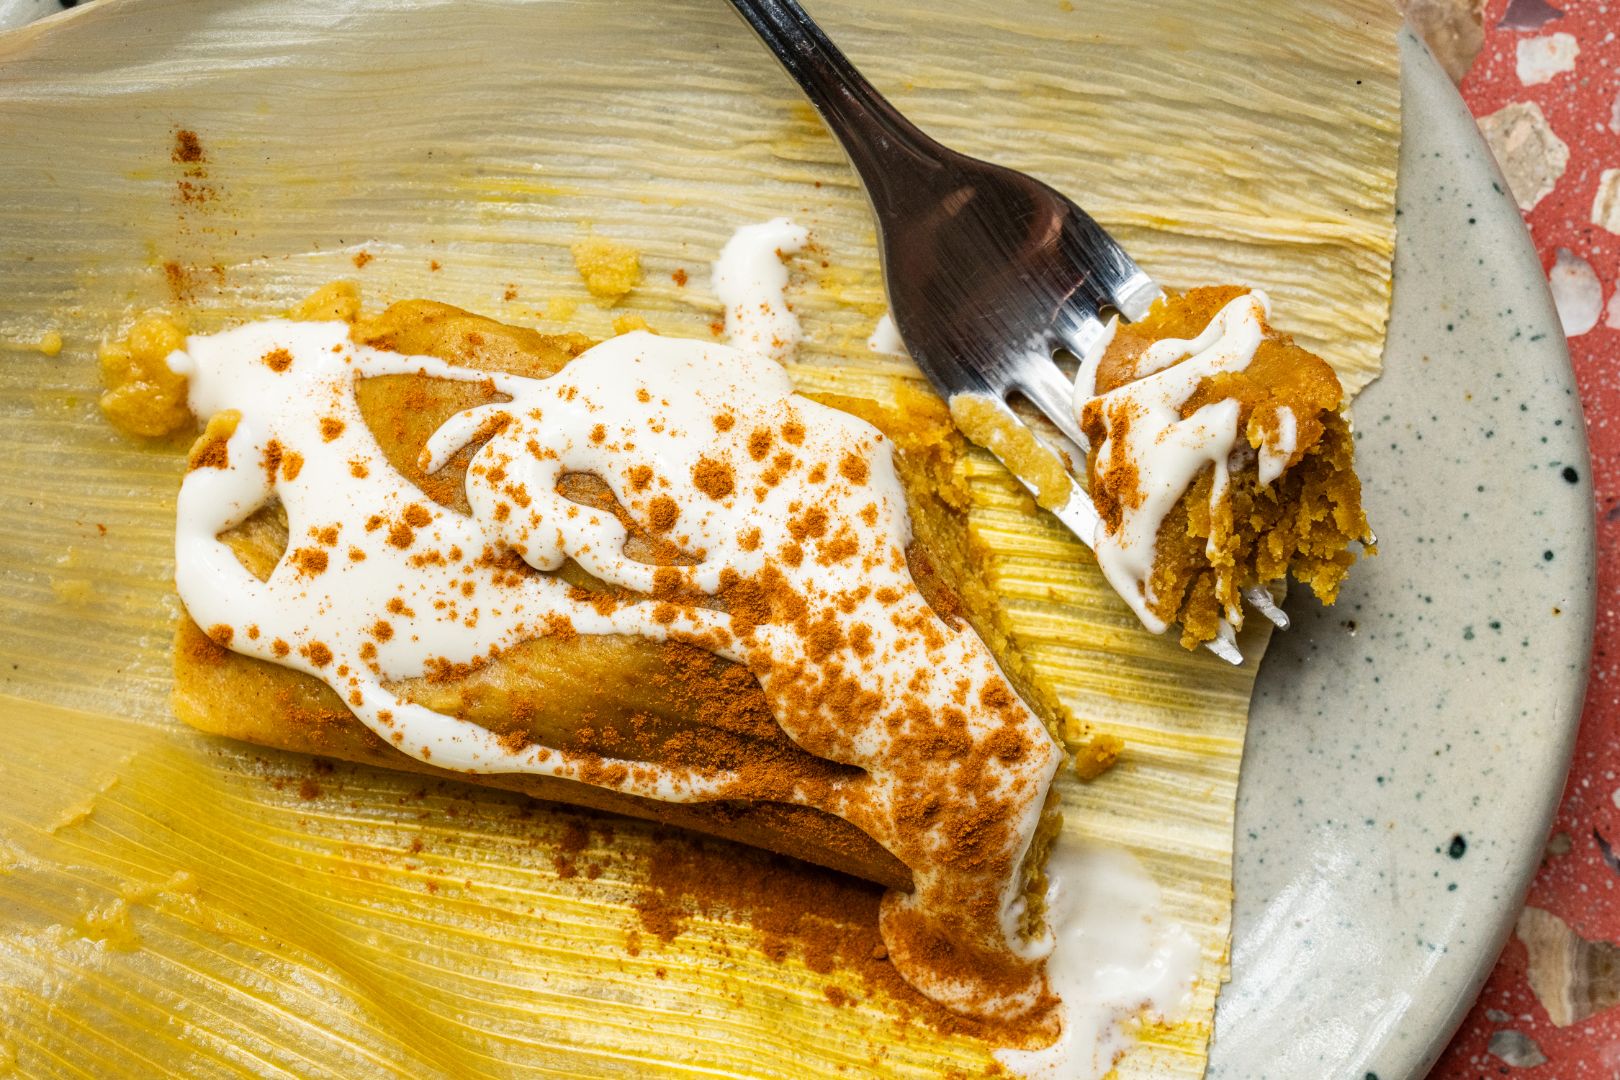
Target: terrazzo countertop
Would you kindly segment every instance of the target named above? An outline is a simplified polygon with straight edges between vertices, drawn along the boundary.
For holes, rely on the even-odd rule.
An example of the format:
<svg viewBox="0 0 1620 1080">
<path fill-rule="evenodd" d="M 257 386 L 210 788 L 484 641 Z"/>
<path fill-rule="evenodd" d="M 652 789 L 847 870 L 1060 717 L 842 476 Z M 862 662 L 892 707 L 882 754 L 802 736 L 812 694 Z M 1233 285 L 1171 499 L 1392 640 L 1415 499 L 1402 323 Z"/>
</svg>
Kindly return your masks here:
<svg viewBox="0 0 1620 1080">
<path fill-rule="evenodd" d="M 1429 1080 L 1460 1080 L 1507 1076 L 1538 1080 L 1616 1080 L 1620 1075 L 1620 623 L 1612 599 L 1620 578 L 1620 2 L 1589 0 L 1486 0 L 1481 11 L 1476 0 L 1409 0 L 1409 14 L 1455 79 L 1504 169 L 1541 255 L 1566 333 L 1588 421 L 1598 525 L 1598 596 L 1593 667 L 1572 771 L 1547 850 L 1514 935 L 1486 987 Z"/>
</svg>

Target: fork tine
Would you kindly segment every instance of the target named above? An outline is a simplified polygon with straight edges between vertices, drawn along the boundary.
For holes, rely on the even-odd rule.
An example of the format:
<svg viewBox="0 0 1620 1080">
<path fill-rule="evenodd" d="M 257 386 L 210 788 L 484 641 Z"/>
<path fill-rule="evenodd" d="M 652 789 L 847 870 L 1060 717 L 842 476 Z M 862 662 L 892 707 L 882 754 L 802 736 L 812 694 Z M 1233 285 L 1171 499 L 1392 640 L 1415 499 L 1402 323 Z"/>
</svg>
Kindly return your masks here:
<svg viewBox="0 0 1620 1080">
<path fill-rule="evenodd" d="M 1033 353 L 1016 363 L 1012 377 L 1012 385 L 1069 439 L 1078 447 L 1084 448 L 1085 441 L 1079 429 L 1073 406 L 1073 384 L 1048 356 Z"/>
<path fill-rule="evenodd" d="M 1077 358 L 1082 358 L 1107 334 L 1107 325 L 1100 317 L 1096 308 L 1087 303 L 1078 303 L 1071 299 L 1069 306 L 1059 314 L 1052 326 L 1051 331 L 1058 345 Z"/>
<path fill-rule="evenodd" d="M 1206 648 L 1221 659 L 1234 666 L 1242 666 L 1243 657 L 1236 643 L 1236 630 L 1230 622 L 1223 618 L 1218 625 L 1217 637 L 1205 643 Z"/>
<path fill-rule="evenodd" d="M 1070 212 L 1064 232 L 1064 246 L 1073 264 L 1085 271 L 1081 289 L 1092 305 L 1112 307 L 1129 321 L 1136 321 L 1144 316 L 1161 294 L 1159 287 L 1131 258 L 1118 241 L 1074 202 L 1058 194 Z"/>
<path fill-rule="evenodd" d="M 1114 288 L 1109 298 L 1114 308 L 1128 321 L 1136 322 L 1142 319 L 1156 302 L 1165 295 L 1161 287 L 1143 271 L 1139 270 Z"/>
<path fill-rule="evenodd" d="M 1099 518 L 1088 494 L 1078 483 L 1073 483 L 1070 497 L 1064 505 L 1053 509 L 1052 513 L 1089 547 L 1094 543 Z M 999 397 L 987 396 L 1004 421 L 1022 428 L 1051 450 L 1050 444 L 1039 431 L 1032 428 Z M 1027 479 L 992 446 L 984 445 L 986 449 L 1007 467 L 1013 478 L 1033 494 L 1037 493 L 1035 486 Z"/>
<path fill-rule="evenodd" d="M 1095 545 L 1100 519 L 1088 493 L 1076 483 L 1066 504 L 1051 511 L 1074 535 L 1089 547 Z M 1243 663 L 1243 656 L 1237 647 L 1235 629 L 1223 618 L 1217 638 L 1204 644 L 1207 649 L 1228 663 L 1239 666 Z M 1006 420 L 1024 427 L 1040 439 L 1040 434 L 1032 430 L 1002 399 L 990 397 Z M 1267 606 L 1259 610 L 1277 625 L 1286 628 L 1287 619 L 1270 601 L 1270 596 L 1266 593 Z M 992 448 L 993 453 L 1025 489 L 1035 493 L 1035 487 Z M 1049 367 L 1059 384 L 1068 384 L 1060 370 L 1049 360 L 1042 360 Z"/>
<path fill-rule="evenodd" d="M 1253 608 L 1259 612 L 1278 629 L 1287 630 L 1290 625 L 1290 619 L 1275 603 L 1268 589 L 1262 585 L 1256 585 L 1243 590 L 1243 596 Z"/>
</svg>

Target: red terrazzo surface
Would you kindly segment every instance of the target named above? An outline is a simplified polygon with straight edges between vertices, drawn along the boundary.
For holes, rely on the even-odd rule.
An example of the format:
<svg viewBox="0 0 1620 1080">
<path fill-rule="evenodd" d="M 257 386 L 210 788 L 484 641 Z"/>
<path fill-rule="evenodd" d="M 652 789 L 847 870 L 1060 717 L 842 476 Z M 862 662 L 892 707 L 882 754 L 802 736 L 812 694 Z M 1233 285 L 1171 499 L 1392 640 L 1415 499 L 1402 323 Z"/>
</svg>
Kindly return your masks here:
<svg viewBox="0 0 1620 1080">
<path fill-rule="evenodd" d="M 1537 27 L 1520 27 L 1548 15 L 1545 5 L 1516 3 L 1507 26 L 1508 0 L 1489 0 L 1485 6 L 1485 46 L 1461 88 L 1475 116 L 1485 116 L 1513 102 L 1535 102 L 1571 154 L 1557 186 L 1525 215 L 1545 267 L 1553 266 L 1559 247 L 1588 262 L 1602 290 L 1603 308 L 1593 328 L 1577 333 L 1585 319 L 1566 320 L 1575 371 L 1586 411 L 1592 452 L 1599 549 L 1597 626 L 1592 674 L 1572 772 L 1555 825 L 1553 853 L 1568 845 L 1566 854 L 1549 854 L 1531 889 L 1528 903 L 1556 914 L 1587 940 L 1620 942 L 1620 873 L 1605 863 L 1598 834 L 1620 847 L 1620 622 L 1614 600 L 1620 581 L 1620 299 L 1615 296 L 1620 275 L 1620 236 L 1592 222 L 1602 171 L 1620 166 L 1620 3 L 1554 0 L 1563 11 Z M 1431 1080 L 1510 1076 L 1536 1080 L 1614 1080 L 1620 1076 L 1620 1005 L 1564 1027 L 1554 1025 L 1526 981 L 1528 952 L 1515 937 L 1445 1056 L 1431 1074 Z M 1520 77 L 1516 52 L 1521 41 L 1557 33 L 1572 35 L 1579 47 L 1572 70 L 1528 86 Z M 1517 1031 L 1531 1039 L 1547 1062 L 1529 1065 L 1537 1055 L 1491 1054 L 1491 1036 L 1501 1031 Z"/>
</svg>

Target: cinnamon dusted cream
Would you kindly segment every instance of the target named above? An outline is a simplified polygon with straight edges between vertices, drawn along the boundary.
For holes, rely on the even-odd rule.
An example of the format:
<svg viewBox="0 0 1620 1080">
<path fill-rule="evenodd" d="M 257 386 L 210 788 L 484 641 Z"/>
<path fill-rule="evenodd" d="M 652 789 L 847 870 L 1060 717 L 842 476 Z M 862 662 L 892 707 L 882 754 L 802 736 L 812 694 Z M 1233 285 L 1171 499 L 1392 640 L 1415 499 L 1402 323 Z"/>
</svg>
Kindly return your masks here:
<svg viewBox="0 0 1620 1080">
<path fill-rule="evenodd" d="M 323 680 L 373 733 L 420 761 L 451 770 L 560 777 L 666 803 L 781 800 L 835 815 L 871 837 L 910 871 L 913 889 L 886 894 L 879 921 L 888 957 L 906 981 L 950 1009 L 1074 1041 L 1125 1016 L 1088 1012 L 1091 991 L 1075 981 L 1074 933 L 1049 923 L 1079 874 L 1060 857 L 1044 877 L 1025 874 L 1061 755 L 1043 724 L 1008 683 L 989 649 L 957 615 L 930 607 L 907 566 L 911 525 L 888 439 L 863 420 L 796 395 L 784 370 L 765 354 L 784 350 L 784 336 L 743 319 L 743 347 L 630 333 L 588 349 L 545 379 L 474 370 L 355 342 L 346 323 L 269 321 L 187 340 L 168 362 L 185 379 L 191 410 L 211 419 L 178 499 L 177 586 L 192 618 L 219 645 Z M 749 670 L 783 734 L 832 767 L 784 779 L 687 755 L 676 765 L 514 739 L 408 698 L 409 685 L 472 674 L 524 641 L 549 636 L 622 635 L 699 647 Z M 360 408 L 362 380 L 401 375 L 477 384 L 488 403 L 453 416 L 426 441 L 420 467 L 431 474 L 469 446 L 465 513 L 432 498 L 390 464 Z M 747 276 L 767 242 L 777 272 L 783 222 L 731 246 L 732 284 L 757 300 L 748 310 L 773 317 L 785 312 L 785 273 Z M 269 572 L 250 573 L 225 536 L 273 500 L 282 504 L 290 541 Z M 550 573 L 572 562 L 606 588 L 585 589 Z M 582 475 L 611 497 L 578 501 Z"/>
<path fill-rule="evenodd" d="M 911 983 L 952 1008 L 978 1015 L 1017 1015 L 1042 1002 L 1041 940 L 1021 932 L 1022 866 L 1061 753 L 967 624 L 940 617 L 919 593 L 905 562 L 910 526 L 887 440 L 866 422 L 795 395 L 785 371 L 764 356 L 725 345 L 631 333 L 589 349 L 549 379 L 484 373 L 355 344 L 345 323 L 271 320 L 189 340 L 171 359 L 198 416 L 232 415 L 219 446 L 186 475 L 178 505 L 177 587 L 192 617 L 222 646 L 311 674 L 336 689 L 356 717 L 403 752 L 440 767 L 476 772 L 526 772 L 565 777 L 667 802 L 750 798 L 748 777 L 721 769 L 662 766 L 505 742 L 484 727 L 413 704 L 391 688 L 413 677 L 470 670 L 525 639 L 547 634 L 622 634 L 699 645 L 752 671 L 785 733 L 810 753 L 854 768 L 807 779 L 792 798 L 855 824 L 911 868 L 915 890 L 888 896 L 881 921 L 892 960 Z M 487 438 L 468 466 L 469 516 L 436 504 L 389 465 L 362 417 L 355 393 L 358 380 L 401 373 L 484 383 L 508 400 L 458 414 L 434 435 L 425 452 L 433 469 L 471 440 Z M 249 573 L 219 537 L 275 498 L 285 509 L 291 541 L 266 581 Z M 660 567 L 631 557 L 621 514 L 572 502 L 557 490 L 562 476 L 585 473 L 606 483 L 624 516 L 680 556 Z M 567 559 L 622 593 L 583 592 L 547 574 Z"/>
<path fill-rule="evenodd" d="M 800 252 L 809 241 L 808 230 L 786 218 L 779 218 L 739 228 L 723 248 L 711 271 L 713 288 L 724 309 L 724 324 L 728 341 L 781 362 L 790 357 L 802 336 L 802 328 L 784 293 L 789 279 L 783 257 Z"/>
</svg>

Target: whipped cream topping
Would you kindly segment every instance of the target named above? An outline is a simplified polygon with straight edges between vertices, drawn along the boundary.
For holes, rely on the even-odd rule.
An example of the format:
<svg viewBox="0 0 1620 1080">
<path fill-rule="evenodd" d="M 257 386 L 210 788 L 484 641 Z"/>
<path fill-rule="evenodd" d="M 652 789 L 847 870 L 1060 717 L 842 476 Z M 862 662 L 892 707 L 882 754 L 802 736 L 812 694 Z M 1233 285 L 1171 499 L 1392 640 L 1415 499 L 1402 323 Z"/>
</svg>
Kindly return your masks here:
<svg viewBox="0 0 1620 1080">
<path fill-rule="evenodd" d="M 1230 398 L 1208 404 L 1183 419 L 1180 411 L 1202 382 L 1215 374 L 1246 370 L 1262 340 L 1270 305 L 1265 293 L 1253 290 L 1228 302 L 1196 338 L 1156 340 L 1138 357 L 1133 379 L 1100 396 L 1095 390 L 1099 364 L 1116 331 L 1118 319 L 1110 321 L 1100 339 L 1082 356 L 1075 383 L 1074 409 L 1083 429 L 1086 412 L 1100 409 L 1109 433 L 1097 451 L 1096 472 L 1101 476 L 1123 468 L 1134 468 L 1140 498 L 1122 502 L 1118 528 L 1099 522 L 1091 545 L 1106 578 L 1151 632 L 1163 632 L 1168 622 L 1153 612 L 1156 599 L 1151 581 L 1159 532 L 1167 516 L 1205 467 L 1213 467 L 1212 512 L 1224 496 L 1230 479 L 1229 460 L 1239 445 L 1240 402 Z M 1294 449 L 1294 417 L 1288 412 L 1275 446 L 1268 439 L 1261 456 L 1262 482 L 1269 483 L 1282 473 Z"/>
<path fill-rule="evenodd" d="M 712 269 L 712 287 L 723 306 L 726 338 L 735 345 L 784 362 L 802 339 L 802 326 L 785 297 L 789 274 L 782 258 L 801 251 L 809 241 L 808 230 L 784 217 L 738 229 L 723 248 Z"/>
<path fill-rule="evenodd" d="M 1048 983 L 1061 1000 L 1058 1010 L 1063 1030 L 1055 1042 L 1038 1050 L 1001 1049 L 995 1056 L 1007 1069 L 1031 1080 L 1102 1080 L 1131 1045 L 1131 1028 L 1145 1022 L 1174 1023 L 1188 1006 L 1200 958 L 1199 945 L 1183 926 L 1162 916 L 1160 889 L 1137 860 L 1124 850 L 1092 844 L 1066 833 L 1058 839 L 1048 859 L 1048 918 L 1056 928 L 1056 944 L 1047 961 Z"/>
</svg>

